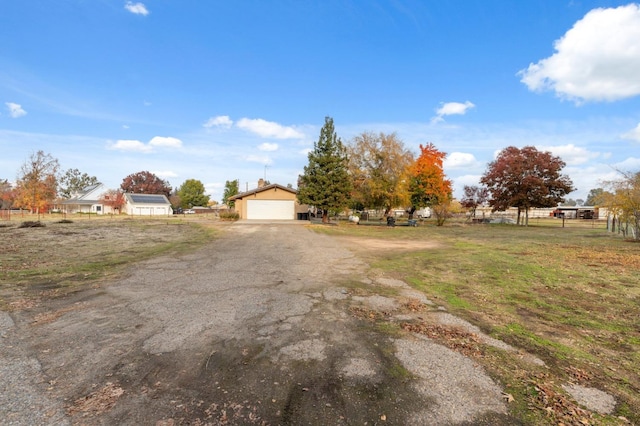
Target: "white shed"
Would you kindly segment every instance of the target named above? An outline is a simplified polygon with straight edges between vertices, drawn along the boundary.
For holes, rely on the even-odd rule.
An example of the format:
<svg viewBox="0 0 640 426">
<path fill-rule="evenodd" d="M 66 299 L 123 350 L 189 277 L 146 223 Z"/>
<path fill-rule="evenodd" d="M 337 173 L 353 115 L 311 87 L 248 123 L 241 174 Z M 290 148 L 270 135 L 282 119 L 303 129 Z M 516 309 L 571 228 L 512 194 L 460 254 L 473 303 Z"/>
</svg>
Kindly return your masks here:
<svg viewBox="0 0 640 426">
<path fill-rule="evenodd" d="M 135 216 L 167 216 L 173 214 L 170 202 L 166 196 L 162 194 L 142 194 L 126 193 L 125 196 L 126 201 L 124 210 L 128 215 Z"/>
</svg>

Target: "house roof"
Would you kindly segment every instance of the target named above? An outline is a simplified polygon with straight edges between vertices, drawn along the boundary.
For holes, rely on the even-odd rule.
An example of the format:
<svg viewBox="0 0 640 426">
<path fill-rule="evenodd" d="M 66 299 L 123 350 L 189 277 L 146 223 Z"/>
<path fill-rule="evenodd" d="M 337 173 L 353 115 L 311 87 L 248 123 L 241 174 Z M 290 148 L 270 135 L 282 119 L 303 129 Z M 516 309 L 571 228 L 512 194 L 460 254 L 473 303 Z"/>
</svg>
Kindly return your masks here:
<svg viewBox="0 0 640 426">
<path fill-rule="evenodd" d="M 85 195 L 98 188 L 102 186 L 102 183 L 96 183 L 96 184 L 88 186 L 84 188 L 80 191 L 79 192 L 78 198 L 79 198 L 83 195 Z"/>
<path fill-rule="evenodd" d="M 98 195 L 93 192 L 100 188 L 104 185 L 102 183 L 98 183 L 93 185 L 88 186 L 79 191 L 74 194 L 74 196 L 62 202 L 62 204 L 74 204 L 72 205 L 86 204 L 88 205 L 98 203 L 97 197 L 93 198 L 89 198 L 89 195 Z"/>
<path fill-rule="evenodd" d="M 124 193 L 125 196 L 130 203 L 137 204 L 160 204 L 165 205 L 170 203 L 167 198 L 164 194 L 144 194 L 128 193 Z"/>
<path fill-rule="evenodd" d="M 273 189 L 278 189 L 290 192 L 290 193 L 297 194 L 297 190 L 274 183 L 274 184 L 267 185 L 259 188 L 256 188 L 252 190 L 238 194 L 228 198 L 229 201 L 240 199 L 245 197 L 251 195 L 266 191 Z"/>
</svg>

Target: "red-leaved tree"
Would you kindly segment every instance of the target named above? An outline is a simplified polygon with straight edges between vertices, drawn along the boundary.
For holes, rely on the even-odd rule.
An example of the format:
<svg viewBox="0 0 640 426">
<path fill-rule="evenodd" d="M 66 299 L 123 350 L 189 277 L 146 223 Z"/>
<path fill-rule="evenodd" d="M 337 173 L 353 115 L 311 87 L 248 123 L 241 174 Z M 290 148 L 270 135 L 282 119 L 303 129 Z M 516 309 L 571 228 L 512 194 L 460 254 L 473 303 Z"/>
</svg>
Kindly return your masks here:
<svg viewBox="0 0 640 426">
<path fill-rule="evenodd" d="M 530 208 L 554 207 L 564 200 L 564 196 L 574 190 L 573 183 L 568 176 L 561 174 L 565 164 L 560 158 L 548 152 L 538 151 L 534 146 L 526 146 L 521 149 L 511 146 L 501 151 L 493 162 L 489 163 L 487 170 L 480 180 L 482 184 L 486 185 L 491 196 L 489 203 L 492 207 L 492 211 L 503 211 L 511 207 L 517 207 L 518 211 L 517 223 L 521 225 L 521 211 L 525 212 L 524 226 L 528 225 L 528 212 Z"/>
<path fill-rule="evenodd" d="M 143 171 L 131 174 L 124 178 L 120 188 L 126 193 L 155 194 L 163 194 L 169 197 L 171 193 L 172 189 L 168 182 L 163 180 L 153 173 L 146 171 Z"/>
</svg>

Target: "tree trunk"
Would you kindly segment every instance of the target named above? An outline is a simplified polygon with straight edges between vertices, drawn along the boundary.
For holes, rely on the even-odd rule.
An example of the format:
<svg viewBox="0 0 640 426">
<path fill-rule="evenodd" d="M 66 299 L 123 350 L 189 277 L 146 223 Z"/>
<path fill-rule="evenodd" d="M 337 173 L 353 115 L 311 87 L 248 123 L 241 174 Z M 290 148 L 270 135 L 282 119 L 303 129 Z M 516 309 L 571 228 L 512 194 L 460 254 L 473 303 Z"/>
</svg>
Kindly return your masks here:
<svg viewBox="0 0 640 426">
<path fill-rule="evenodd" d="M 325 223 L 329 223 L 329 217 L 328 212 L 327 210 L 323 210 L 322 218 L 322 222 Z"/>
</svg>

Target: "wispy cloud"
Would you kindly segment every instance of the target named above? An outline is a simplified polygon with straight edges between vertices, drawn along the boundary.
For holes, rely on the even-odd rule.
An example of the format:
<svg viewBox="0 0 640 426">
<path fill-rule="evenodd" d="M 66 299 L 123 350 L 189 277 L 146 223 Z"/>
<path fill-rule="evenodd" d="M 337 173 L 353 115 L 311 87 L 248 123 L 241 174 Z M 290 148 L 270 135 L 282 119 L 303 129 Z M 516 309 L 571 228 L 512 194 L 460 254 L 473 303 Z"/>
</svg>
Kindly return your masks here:
<svg viewBox="0 0 640 426">
<path fill-rule="evenodd" d="M 587 101 L 613 101 L 635 96 L 640 94 L 640 75 L 637 71 L 640 67 L 640 5 L 634 3 L 616 8 L 601 8 L 593 9 L 580 20 L 561 38 L 554 43 L 555 54 L 530 65 L 518 73 L 522 82 L 533 92 L 554 91 L 557 96 L 581 103 Z"/>
<path fill-rule="evenodd" d="M 225 115 L 226 116 L 217 116 L 209 118 L 203 125 L 203 127 L 208 128 L 216 127 L 221 128 L 232 128 L 233 122 L 230 117 Z"/>
<path fill-rule="evenodd" d="M 9 111 L 9 115 L 13 118 L 18 118 L 26 115 L 27 113 L 22 107 L 20 104 L 9 102 L 4 103 Z"/>
<path fill-rule="evenodd" d="M 261 151 L 277 151 L 279 146 L 275 143 L 263 143 L 259 145 L 258 148 Z"/>
<path fill-rule="evenodd" d="M 273 162 L 271 158 L 265 155 L 258 155 L 250 154 L 252 155 L 247 155 L 244 159 L 245 161 L 259 163 L 265 165 L 271 165 Z"/>
<path fill-rule="evenodd" d="M 168 170 L 163 170 L 159 171 L 152 171 L 152 173 L 163 179 L 174 178 L 180 176 L 176 172 Z"/>
<path fill-rule="evenodd" d="M 146 144 L 138 140 L 117 140 L 116 142 L 112 142 L 107 145 L 107 149 L 113 150 L 133 152 L 148 153 L 154 152 L 156 148 L 166 148 L 177 149 L 182 148 L 183 145 L 181 140 L 173 137 L 163 137 L 157 136 L 153 138 Z"/>
<path fill-rule="evenodd" d="M 640 124 L 638 124 L 635 128 L 621 135 L 622 139 L 632 140 L 638 142 L 640 142 Z"/>
<path fill-rule="evenodd" d="M 550 153 L 561 158 L 567 165 L 572 166 L 584 164 L 602 155 L 598 152 L 589 151 L 585 148 L 577 146 L 573 144 L 566 144 L 568 145 L 548 146 L 537 146 L 539 150 L 552 152 Z"/>
<path fill-rule="evenodd" d="M 238 128 L 254 133 L 262 137 L 281 139 L 303 139 L 305 135 L 292 127 L 284 126 L 274 122 L 267 121 L 263 119 L 256 119 L 242 118 L 236 124 Z"/>
<path fill-rule="evenodd" d="M 134 14 L 146 16 L 150 13 L 149 11 L 144 4 L 140 2 L 134 3 L 130 1 L 129 1 L 125 4 L 124 8 L 128 11 Z"/>
<path fill-rule="evenodd" d="M 467 101 L 463 103 L 455 102 L 442 103 L 441 107 L 436 110 L 436 115 L 431 120 L 432 123 L 443 122 L 445 116 L 454 115 L 463 115 L 470 109 L 476 107 L 471 101 Z"/>
<path fill-rule="evenodd" d="M 614 167 L 618 170 L 625 172 L 631 171 L 634 172 L 640 170 L 640 158 L 634 157 L 629 157 L 622 161 L 615 164 Z"/>
</svg>

